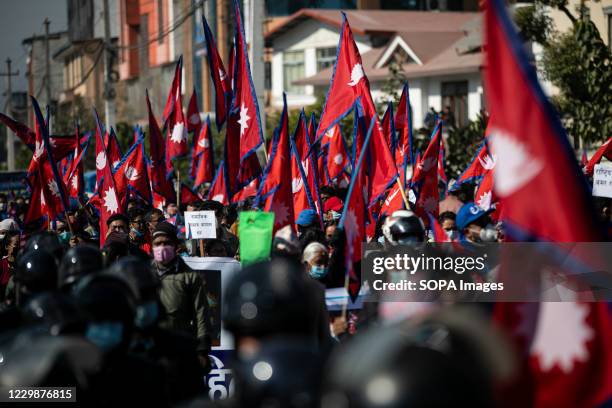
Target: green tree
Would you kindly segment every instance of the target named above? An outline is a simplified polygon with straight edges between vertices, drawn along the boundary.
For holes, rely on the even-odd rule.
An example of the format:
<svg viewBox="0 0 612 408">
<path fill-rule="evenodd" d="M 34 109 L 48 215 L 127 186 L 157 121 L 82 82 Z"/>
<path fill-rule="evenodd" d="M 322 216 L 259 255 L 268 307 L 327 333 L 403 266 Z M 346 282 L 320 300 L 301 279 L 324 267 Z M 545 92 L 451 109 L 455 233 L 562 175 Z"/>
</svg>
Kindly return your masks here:
<svg viewBox="0 0 612 408">
<path fill-rule="evenodd" d="M 543 48 L 543 57 L 539 67 L 545 78 L 559 89 L 559 94 L 552 98 L 553 103 L 559 112 L 564 125 L 574 140 L 574 147 L 578 148 L 581 140 L 587 144 L 593 145 L 606 140 L 612 132 L 612 75 L 610 50 L 603 41 L 595 25 L 589 19 L 583 2 L 577 17 L 569 10 L 567 0 L 536 0 L 534 5 L 518 9 L 514 18 L 524 38 L 541 44 Z M 565 33 L 560 33 L 553 30 L 550 21 L 543 11 L 543 6 L 553 7 L 562 11 L 572 23 L 571 29 Z"/>
</svg>

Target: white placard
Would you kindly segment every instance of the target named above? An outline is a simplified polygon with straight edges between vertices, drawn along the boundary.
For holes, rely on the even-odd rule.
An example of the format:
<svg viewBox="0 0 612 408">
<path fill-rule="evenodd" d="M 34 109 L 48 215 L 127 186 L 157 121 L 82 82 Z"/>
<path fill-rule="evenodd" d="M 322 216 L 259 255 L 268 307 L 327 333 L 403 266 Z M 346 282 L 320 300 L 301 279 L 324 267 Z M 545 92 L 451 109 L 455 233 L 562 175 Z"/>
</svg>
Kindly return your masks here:
<svg viewBox="0 0 612 408">
<path fill-rule="evenodd" d="M 592 193 L 594 197 L 595 196 L 612 198 L 612 166 L 607 165 L 603 164 L 598 164 L 594 166 L 593 189 Z"/>
<path fill-rule="evenodd" d="M 216 219 L 214 211 L 186 211 L 184 214 L 186 230 L 186 239 L 211 239 L 216 238 Z"/>
</svg>

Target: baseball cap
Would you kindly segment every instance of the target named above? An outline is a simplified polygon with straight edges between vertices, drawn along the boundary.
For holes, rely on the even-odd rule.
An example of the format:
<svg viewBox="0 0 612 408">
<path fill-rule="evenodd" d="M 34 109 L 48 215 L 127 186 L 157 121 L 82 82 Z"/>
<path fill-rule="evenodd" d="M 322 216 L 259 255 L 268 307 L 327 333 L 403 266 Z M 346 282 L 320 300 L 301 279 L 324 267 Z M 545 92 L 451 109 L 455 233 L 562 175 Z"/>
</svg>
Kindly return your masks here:
<svg viewBox="0 0 612 408">
<path fill-rule="evenodd" d="M 297 225 L 302 226 L 308 226 L 313 224 L 317 221 L 318 217 L 317 212 L 314 210 L 310 209 L 306 209 L 306 210 L 301 211 L 296 222 Z"/>
<path fill-rule="evenodd" d="M 483 209 L 474 203 L 470 202 L 463 205 L 459 210 L 457 214 L 456 221 L 457 226 L 460 231 L 467 227 L 468 225 L 472 223 L 491 212 Z"/>
</svg>

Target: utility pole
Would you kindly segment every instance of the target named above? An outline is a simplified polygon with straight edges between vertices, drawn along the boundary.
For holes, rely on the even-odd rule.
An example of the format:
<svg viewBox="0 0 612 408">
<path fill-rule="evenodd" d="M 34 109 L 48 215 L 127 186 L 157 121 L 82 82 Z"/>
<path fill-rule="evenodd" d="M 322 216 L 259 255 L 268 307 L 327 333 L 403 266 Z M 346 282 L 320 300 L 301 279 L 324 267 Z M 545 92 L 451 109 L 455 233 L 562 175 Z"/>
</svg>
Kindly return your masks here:
<svg viewBox="0 0 612 408">
<path fill-rule="evenodd" d="M 12 92 L 11 77 L 19 75 L 19 71 L 13 72 L 11 70 L 11 59 L 7 57 L 6 63 L 7 67 L 7 71 L 3 73 L 0 73 L 0 76 L 7 76 L 7 89 L 6 114 L 11 117 L 13 116 L 12 107 Z M 6 142 L 7 158 L 7 167 L 9 171 L 15 171 L 15 159 L 14 138 L 14 134 L 7 126 L 6 130 L 7 138 Z"/>
<path fill-rule="evenodd" d="M 45 29 L 44 45 L 45 47 L 45 78 L 44 76 L 46 99 L 46 105 L 52 106 L 51 99 L 51 85 L 50 62 L 50 49 L 49 30 L 50 20 L 46 17 L 44 21 Z M 49 134 L 51 134 L 52 119 L 53 118 L 49 117 L 49 124 L 48 122 L 49 130 Z"/>
<path fill-rule="evenodd" d="M 113 88 L 111 71 L 112 67 L 112 57 L 110 33 L 110 13 L 108 0 L 104 0 L 103 4 L 104 6 L 104 45 L 103 45 L 105 54 L 104 57 L 104 94 L 105 104 L 104 108 L 105 114 L 105 122 L 107 131 L 110 131 L 110 127 L 115 123 L 115 107 L 114 102 L 115 92 Z"/>
</svg>

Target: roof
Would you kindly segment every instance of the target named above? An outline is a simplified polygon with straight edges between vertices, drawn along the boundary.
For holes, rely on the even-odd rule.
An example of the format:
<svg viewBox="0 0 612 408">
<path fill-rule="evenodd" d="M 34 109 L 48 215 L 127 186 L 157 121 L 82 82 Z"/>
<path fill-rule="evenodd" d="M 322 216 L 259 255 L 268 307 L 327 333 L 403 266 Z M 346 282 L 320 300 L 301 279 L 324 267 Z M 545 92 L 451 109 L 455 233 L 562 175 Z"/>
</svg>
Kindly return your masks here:
<svg viewBox="0 0 612 408">
<path fill-rule="evenodd" d="M 349 21 L 352 31 L 356 34 L 360 35 L 380 33 L 392 33 L 400 31 L 411 32 L 453 32 L 480 14 L 473 12 L 437 12 L 390 10 L 346 10 L 345 13 Z M 296 26 L 299 22 L 309 19 L 315 19 L 327 24 L 340 28 L 342 24 L 342 10 L 336 9 L 302 9 L 274 24 L 265 35 L 266 41 L 271 41 L 276 37 Z"/>
<path fill-rule="evenodd" d="M 401 11 L 375 10 L 352 10 L 345 12 L 352 30 L 356 34 L 384 37 L 384 45 L 373 48 L 362 54 L 363 67 L 370 81 L 381 81 L 390 77 L 387 65 L 390 58 L 400 48 L 410 56 L 411 61 L 403 65 L 403 73 L 408 78 L 468 73 L 478 71 L 482 66 L 483 56 L 481 52 L 482 40 L 481 26 L 482 13 Z M 303 9 L 275 25 L 265 36 L 270 44 L 275 38 L 292 29 L 302 21 L 313 19 L 341 28 L 342 14 L 337 10 Z M 298 85 L 328 85 L 334 68 L 329 67 L 314 75 L 294 82 Z"/>
</svg>

